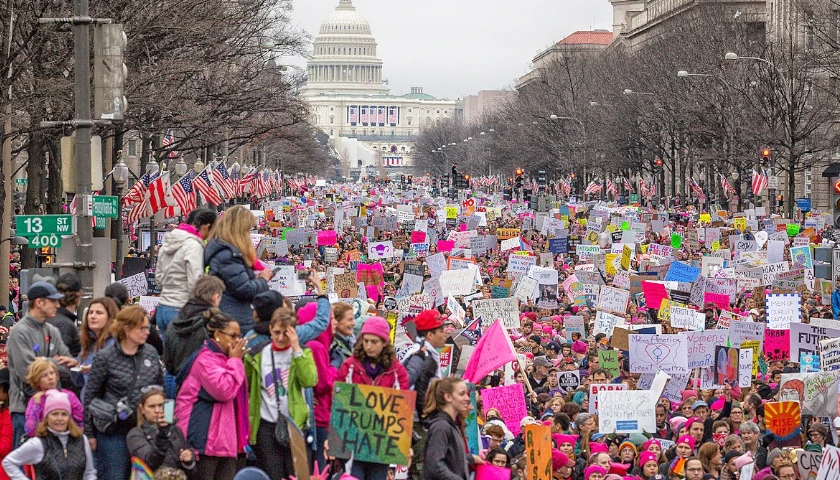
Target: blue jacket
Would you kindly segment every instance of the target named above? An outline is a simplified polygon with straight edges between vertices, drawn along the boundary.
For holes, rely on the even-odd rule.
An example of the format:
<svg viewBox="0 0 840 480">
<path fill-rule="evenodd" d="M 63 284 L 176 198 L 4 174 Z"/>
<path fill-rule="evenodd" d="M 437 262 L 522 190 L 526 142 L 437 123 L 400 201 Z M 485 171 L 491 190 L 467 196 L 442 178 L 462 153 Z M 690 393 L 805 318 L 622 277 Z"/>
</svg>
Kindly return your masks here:
<svg viewBox="0 0 840 480">
<path fill-rule="evenodd" d="M 833 314 L 833 318 L 836 319 L 840 318 L 840 289 L 836 289 L 832 292 L 831 301 L 832 308 Z"/>
<path fill-rule="evenodd" d="M 208 273 L 221 279 L 225 284 L 225 289 L 219 306 L 220 310 L 236 319 L 242 332 L 247 332 L 252 329 L 254 323 L 252 315 L 251 301 L 257 294 L 270 290 L 267 281 L 261 278 L 256 278 L 253 269 L 246 266 L 242 253 L 236 247 L 217 239 L 212 239 L 207 245 L 204 252 L 204 265 L 209 268 Z"/>
</svg>

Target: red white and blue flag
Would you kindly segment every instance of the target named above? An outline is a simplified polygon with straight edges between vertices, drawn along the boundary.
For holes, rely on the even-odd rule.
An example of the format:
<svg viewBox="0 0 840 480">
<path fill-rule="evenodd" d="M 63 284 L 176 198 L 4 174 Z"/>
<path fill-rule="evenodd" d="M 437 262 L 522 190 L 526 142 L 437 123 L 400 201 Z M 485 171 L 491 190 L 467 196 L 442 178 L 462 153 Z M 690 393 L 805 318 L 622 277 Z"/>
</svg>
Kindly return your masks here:
<svg viewBox="0 0 840 480">
<path fill-rule="evenodd" d="M 201 193 L 205 202 L 215 205 L 221 205 L 223 202 L 217 191 L 213 186 L 210 180 L 206 169 L 198 174 L 196 176 L 193 180 L 193 186 L 198 193 Z"/>
<path fill-rule="evenodd" d="M 178 154 L 174 149 L 173 146 L 175 142 L 174 136 L 171 129 L 165 133 L 162 143 L 162 147 L 170 152 L 167 153 L 167 158 L 176 158 Z"/>
<path fill-rule="evenodd" d="M 169 173 L 164 173 L 151 182 L 148 191 L 148 202 L 151 209 L 151 213 L 154 214 L 167 206 L 166 193 L 169 188 Z"/>
<path fill-rule="evenodd" d="M 631 193 L 635 193 L 635 191 L 632 185 L 628 179 L 627 178 L 623 178 L 623 181 L 624 187 L 627 191 Z"/>
<path fill-rule="evenodd" d="M 248 193 L 252 192 L 251 185 L 254 179 L 256 173 L 256 169 L 252 166 L 249 171 L 245 174 L 241 176 L 240 183 L 240 193 Z"/>
<path fill-rule="evenodd" d="M 760 195 L 762 190 L 768 186 L 769 180 L 763 168 L 761 175 L 753 169 L 751 188 L 754 195 Z"/>
<path fill-rule="evenodd" d="M 736 194 L 736 189 L 728 182 L 723 174 L 721 174 L 721 185 L 723 189 L 727 192 L 732 194 Z"/>
<path fill-rule="evenodd" d="M 585 190 L 584 194 L 590 194 L 599 193 L 603 190 L 603 185 L 595 182 L 591 181 Z"/>
<path fill-rule="evenodd" d="M 193 171 L 190 171 L 171 187 L 171 195 L 174 199 L 183 214 L 187 214 L 196 208 L 196 195 L 195 190 L 193 187 Z"/>
<path fill-rule="evenodd" d="M 694 179 L 687 175 L 687 179 L 690 187 L 693 194 L 700 199 L 705 199 L 706 197 L 702 189 L 699 185 Z"/>
<path fill-rule="evenodd" d="M 212 169 L 212 179 L 217 186 L 219 187 L 226 198 L 233 198 L 235 195 L 235 187 L 228 170 L 224 162 L 220 162 Z"/>
</svg>

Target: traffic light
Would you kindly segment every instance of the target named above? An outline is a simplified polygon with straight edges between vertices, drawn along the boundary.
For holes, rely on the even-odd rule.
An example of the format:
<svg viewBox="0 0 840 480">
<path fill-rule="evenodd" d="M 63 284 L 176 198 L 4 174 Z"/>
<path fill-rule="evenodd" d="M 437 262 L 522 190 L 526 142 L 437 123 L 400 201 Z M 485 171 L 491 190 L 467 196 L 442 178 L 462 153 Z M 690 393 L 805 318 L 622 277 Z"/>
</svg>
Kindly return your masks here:
<svg viewBox="0 0 840 480">
<path fill-rule="evenodd" d="M 124 52 L 127 45 L 127 38 L 124 32 L 122 24 L 95 24 L 94 29 L 94 118 L 98 120 L 102 119 L 111 120 L 123 120 L 126 111 L 127 103 L 124 94 L 124 87 L 127 76 L 127 68 L 124 63 Z"/>
<path fill-rule="evenodd" d="M 546 172 L 543 170 L 539 170 L 537 173 L 537 184 L 540 189 L 544 189 L 547 185 L 547 181 Z"/>
<path fill-rule="evenodd" d="M 780 210 L 784 207 L 784 198 L 783 194 L 779 194 L 777 197 L 777 203 Z"/>
<path fill-rule="evenodd" d="M 834 227 L 836 228 L 840 228 L 840 178 L 836 178 L 833 183 L 832 194 L 833 215 Z"/>
<path fill-rule="evenodd" d="M 661 159 L 657 157 L 654 161 L 654 168 L 657 172 L 662 170 L 664 163 Z"/>
<path fill-rule="evenodd" d="M 512 189 L 504 189 L 503 192 L 503 199 L 506 201 L 511 201 L 512 199 Z"/>
<path fill-rule="evenodd" d="M 468 189 L 466 188 L 470 188 L 470 178 L 471 178 L 469 174 L 465 174 L 463 178 L 464 178 L 463 184 L 463 188 Z"/>
<path fill-rule="evenodd" d="M 523 171 L 521 168 L 517 168 L 515 172 L 515 185 L 516 189 L 521 189 L 523 186 Z"/>
<path fill-rule="evenodd" d="M 761 154 L 762 158 L 762 162 L 763 164 L 767 164 L 770 162 L 772 154 L 772 150 L 769 148 L 763 148 Z"/>
</svg>

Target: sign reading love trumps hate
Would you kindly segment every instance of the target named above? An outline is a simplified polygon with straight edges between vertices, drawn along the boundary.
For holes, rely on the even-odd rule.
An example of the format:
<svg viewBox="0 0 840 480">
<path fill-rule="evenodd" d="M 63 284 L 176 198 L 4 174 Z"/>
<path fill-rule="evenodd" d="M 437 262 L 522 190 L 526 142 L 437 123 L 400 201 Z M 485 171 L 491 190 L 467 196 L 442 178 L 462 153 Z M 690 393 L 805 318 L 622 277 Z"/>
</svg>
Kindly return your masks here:
<svg viewBox="0 0 840 480">
<path fill-rule="evenodd" d="M 407 390 L 399 390 L 373 386 L 342 383 L 335 383 L 331 422 L 328 438 L 329 442 L 329 454 L 342 459 L 354 458 L 358 460 L 382 464 L 394 464 L 403 465 L 408 464 L 411 444 L 416 392 Z"/>
</svg>

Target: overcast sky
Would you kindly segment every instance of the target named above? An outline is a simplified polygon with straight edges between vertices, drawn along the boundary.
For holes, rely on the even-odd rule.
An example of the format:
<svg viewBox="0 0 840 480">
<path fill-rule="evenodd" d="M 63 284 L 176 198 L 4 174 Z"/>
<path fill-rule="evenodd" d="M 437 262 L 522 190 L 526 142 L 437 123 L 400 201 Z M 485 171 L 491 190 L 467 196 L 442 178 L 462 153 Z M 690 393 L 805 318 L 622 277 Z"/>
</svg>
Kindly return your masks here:
<svg viewBox="0 0 840 480">
<path fill-rule="evenodd" d="M 485 89 L 500 89 L 513 87 L 515 79 L 528 71 L 531 60 L 536 54 L 574 31 L 596 29 L 612 29 L 612 8 L 607 0 L 352 0 L 358 12 L 368 20 L 378 45 L 378 56 L 384 61 L 384 77 L 388 79 L 392 94 L 409 93 L 411 86 L 423 86 L 425 92 L 437 97 L 458 98 Z M 338 0 L 294 0 L 293 22 L 315 38 L 321 22 L 338 4 Z M 305 60 L 299 58 L 294 64 L 305 65 Z"/>
</svg>

